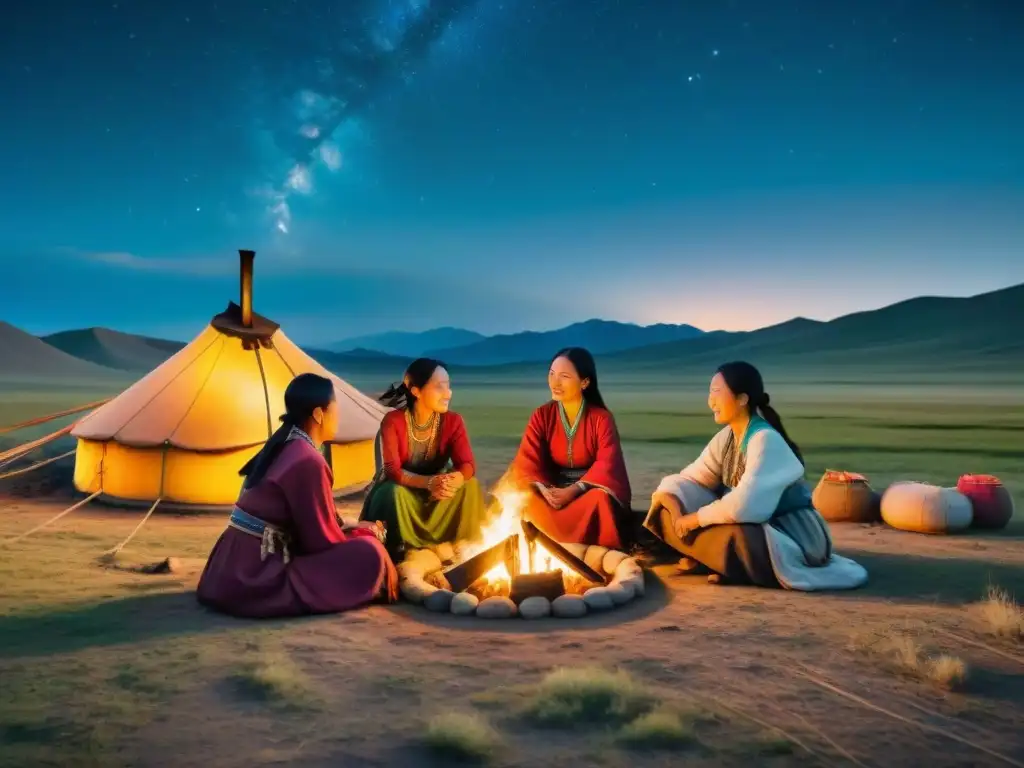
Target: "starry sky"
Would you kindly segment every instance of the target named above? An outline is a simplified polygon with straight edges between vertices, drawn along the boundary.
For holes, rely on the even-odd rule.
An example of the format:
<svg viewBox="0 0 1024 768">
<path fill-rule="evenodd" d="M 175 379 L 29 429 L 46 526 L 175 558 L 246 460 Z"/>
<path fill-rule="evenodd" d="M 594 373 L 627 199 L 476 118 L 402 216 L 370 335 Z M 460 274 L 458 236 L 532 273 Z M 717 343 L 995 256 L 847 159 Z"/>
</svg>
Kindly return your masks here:
<svg viewBox="0 0 1024 768">
<path fill-rule="evenodd" d="M 593 317 L 639 322 L 687 322 L 709 330 L 761 327 L 799 315 L 825 319 L 923 294 L 969 295 L 1024 281 L 1024 15 L 1011 0 L 864 0 L 828 3 L 800 0 L 189 0 L 175 2 L 39 0 L 13 5 L 0 32 L 0 268 L 0 318 L 36 333 L 97 325 L 188 340 L 237 293 L 237 248 L 256 249 L 255 310 L 281 322 L 295 341 L 317 345 L 363 333 L 454 325 L 487 333 L 546 329 Z"/>
</svg>

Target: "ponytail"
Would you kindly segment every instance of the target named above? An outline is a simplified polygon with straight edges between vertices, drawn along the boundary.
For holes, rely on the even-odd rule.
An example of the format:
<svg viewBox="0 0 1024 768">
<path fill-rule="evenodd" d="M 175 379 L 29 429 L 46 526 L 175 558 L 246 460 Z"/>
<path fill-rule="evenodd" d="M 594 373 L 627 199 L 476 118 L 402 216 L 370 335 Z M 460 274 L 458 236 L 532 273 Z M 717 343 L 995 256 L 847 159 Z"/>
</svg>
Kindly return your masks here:
<svg viewBox="0 0 1024 768">
<path fill-rule="evenodd" d="M 781 418 L 778 413 L 769 403 L 769 398 L 767 393 L 765 393 L 762 403 L 756 407 L 762 417 L 775 431 L 779 433 L 793 452 L 802 465 L 804 461 L 801 451 L 795 442 L 790 438 L 783 425 Z"/>
<path fill-rule="evenodd" d="M 388 407 L 398 409 L 409 409 L 415 400 L 415 398 L 404 381 L 400 383 L 391 385 L 388 389 L 378 400 Z"/>
<path fill-rule="evenodd" d="M 258 453 L 249 460 L 239 471 L 239 475 L 245 477 L 242 488 L 243 490 L 253 487 L 261 481 L 270 467 L 277 455 L 284 446 L 292 429 L 295 425 L 294 420 L 285 414 L 281 419 L 282 424 L 271 436 Z"/>
</svg>

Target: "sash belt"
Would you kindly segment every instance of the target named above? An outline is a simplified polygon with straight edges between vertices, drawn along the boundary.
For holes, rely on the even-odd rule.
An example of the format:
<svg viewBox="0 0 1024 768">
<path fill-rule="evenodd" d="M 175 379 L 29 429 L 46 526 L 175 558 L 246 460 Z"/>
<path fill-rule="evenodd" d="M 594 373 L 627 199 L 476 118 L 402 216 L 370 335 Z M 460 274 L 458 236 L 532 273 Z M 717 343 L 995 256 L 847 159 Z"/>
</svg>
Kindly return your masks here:
<svg viewBox="0 0 1024 768">
<path fill-rule="evenodd" d="M 269 554 L 275 554 L 279 549 L 286 564 L 290 561 L 289 536 L 282 530 L 254 516 L 235 506 L 232 511 L 228 525 L 232 528 L 261 539 L 261 561 L 265 560 Z"/>
</svg>

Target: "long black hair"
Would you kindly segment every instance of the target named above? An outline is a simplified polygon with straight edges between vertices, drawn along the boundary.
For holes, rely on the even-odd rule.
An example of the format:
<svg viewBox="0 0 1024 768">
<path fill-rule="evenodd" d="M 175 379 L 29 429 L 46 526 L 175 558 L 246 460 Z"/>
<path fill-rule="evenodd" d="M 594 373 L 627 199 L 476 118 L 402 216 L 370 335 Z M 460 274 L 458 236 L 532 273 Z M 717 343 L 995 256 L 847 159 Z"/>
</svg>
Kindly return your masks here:
<svg viewBox="0 0 1024 768">
<path fill-rule="evenodd" d="M 589 385 L 582 390 L 582 396 L 587 405 L 595 406 L 608 410 L 599 388 L 596 364 L 593 356 L 587 349 L 580 347 L 567 347 L 562 349 L 553 356 L 551 363 L 561 357 L 568 359 L 572 364 L 580 378 L 589 380 Z"/>
<path fill-rule="evenodd" d="M 280 417 L 281 425 L 270 437 L 259 452 L 240 469 L 239 474 L 246 478 L 242 489 L 251 488 L 261 481 L 270 467 L 274 459 L 283 447 L 293 426 L 303 429 L 312 417 L 315 408 L 326 409 L 335 398 L 334 384 L 330 379 L 313 373 L 304 373 L 295 377 L 286 388 L 284 395 L 285 413 Z"/>
<path fill-rule="evenodd" d="M 722 376 L 731 392 L 736 396 L 743 394 L 748 396 L 748 408 L 751 414 L 759 413 L 766 422 L 781 435 L 798 459 L 803 464 L 804 460 L 798 446 L 789 436 L 783 426 L 781 418 L 778 413 L 770 404 L 770 398 L 764 387 L 763 379 L 757 368 L 751 364 L 743 361 L 733 361 L 719 366 L 716 372 Z"/>
<path fill-rule="evenodd" d="M 446 367 L 441 361 L 431 358 L 423 358 L 415 359 L 405 371 L 402 382 L 391 385 L 387 391 L 378 400 L 388 407 L 411 410 L 416 400 L 411 391 L 412 387 L 422 388 L 428 383 L 437 369 Z"/>
</svg>

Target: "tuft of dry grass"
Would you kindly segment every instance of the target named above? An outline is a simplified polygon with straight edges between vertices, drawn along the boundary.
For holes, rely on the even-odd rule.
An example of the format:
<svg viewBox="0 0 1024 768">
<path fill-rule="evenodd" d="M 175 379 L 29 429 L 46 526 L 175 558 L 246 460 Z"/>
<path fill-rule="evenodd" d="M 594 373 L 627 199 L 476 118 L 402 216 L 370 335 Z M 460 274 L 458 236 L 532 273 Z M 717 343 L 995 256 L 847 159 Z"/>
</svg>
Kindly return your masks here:
<svg viewBox="0 0 1024 768">
<path fill-rule="evenodd" d="M 904 633 L 896 633 L 884 635 L 869 642 L 865 641 L 858 643 L 860 649 L 870 652 L 880 657 L 888 666 L 896 671 L 931 683 L 943 689 L 954 690 L 961 688 L 968 678 L 968 667 L 962 659 L 948 654 L 931 655 L 914 637 Z"/>
<path fill-rule="evenodd" d="M 317 698 L 311 681 L 305 674 L 283 650 L 265 651 L 258 652 L 255 659 L 239 666 L 229 678 L 240 694 L 249 699 L 274 704 L 300 708 L 312 708 L 316 704 Z"/>
<path fill-rule="evenodd" d="M 445 758 L 473 762 L 486 762 L 495 756 L 502 744 L 501 735 L 484 717 L 476 713 L 449 712 L 434 717 L 428 724 L 423 743 L 439 756 Z"/>
<path fill-rule="evenodd" d="M 996 586 L 989 586 L 986 598 L 974 606 L 974 611 L 982 623 L 988 633 L 998 637 L 1020 641 L 1024 639 L 1024 611 L 1009 592 Z"/>
<path fill-rule="evenodd" d="M 535 690 L 527 705 L 527 713 L 536 723 L 553 726 L 586 725 L 628 721 L 648 711 L 654 703 L 654 699 L 643 686 L 623 671 L 608 671 L 598 667 L 574 668 L 558 668 L 547 675 Z"/>
<path fill-rule="evenodd" d="M 619 741 L 634 748 L 653 749 L 680 748 L 693 745 L 698 742 L 694 727 L 697 718 L 692 713 L 679 711 L 662 706 L 641 715 L 624 726 L 618 735 Z"/>
</svg>

